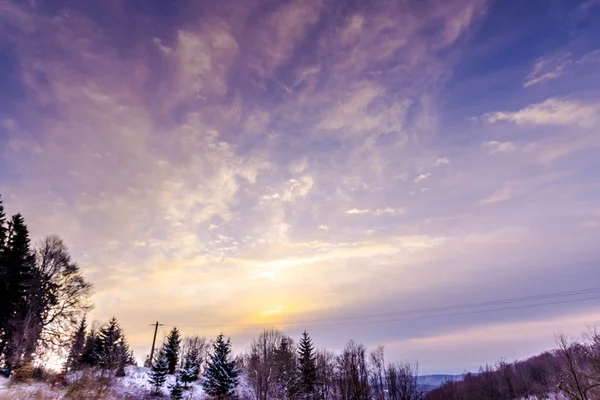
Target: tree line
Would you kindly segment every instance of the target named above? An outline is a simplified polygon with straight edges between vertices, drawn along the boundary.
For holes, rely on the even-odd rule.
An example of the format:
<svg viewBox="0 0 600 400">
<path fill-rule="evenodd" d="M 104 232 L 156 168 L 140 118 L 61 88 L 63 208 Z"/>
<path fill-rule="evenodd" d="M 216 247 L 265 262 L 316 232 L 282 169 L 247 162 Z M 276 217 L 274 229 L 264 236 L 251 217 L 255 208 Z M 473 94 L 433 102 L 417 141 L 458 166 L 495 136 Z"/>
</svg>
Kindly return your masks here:
<svg viewBox="0 0 600 400">
<path fill-rule="evenodd" d="M 60 237 L 53 235 L 47 236 L 35 245 L 31 244 L 28 228 L 22 215 L 18 213 L 7 220 L 3 204 L 0 198 L 0 373 L 9 376 L 14 369 L 31 363 L 45 352 L 58 351 L 67 347 L 71 333 L 75 330 L 82 317 L 90 308 L 89 298 L 92 286 L 84 278 L 77 264 L 72 261 L 68 249 Z"/>
<path fill-rule="evenodd" d="M 310 335 L 305 330 L 297 343 L 291 337 L 276 329 L 265 329 L 251 344 L 249 351 L 236 357 L 232 355 L 231 341 L 221 334 L 211 343 L 201 336 L 182 337 L 178 329 L 173 328 L 163 342 L 153 359 L 147 358 L 145 364 L 150 370 L 148 378 L 155 394 L 160 394 L 169 374 L 175 375 L 175 381 L 168 388 L 173 399 L 181 399 L 191 382 L 200 381 L 205 393 L 216 399 L 230 399 L 234 398 L 264 400 L 272 399 L 291 400 L 423 400 L 425 395 L 425 388 L 418 383 L 418 365 L 410 363 L 385 363 L 383 347 L 379 347 L 369 353 L 364 346 L 350 340 L 341 353 L 337 354 L 326 350 L 317 350 Z M 242 379 L 247 385 L 243 388 L 237 388 Z"/>
<path fill-rule="evenodd" d="M 591 400 L 600 399 L 600 331 L 593 329 L 578 339 L 570 339 L 564 335 L 557 335 L 555 349 L 525 360 L 511 363 L 501 361 L 495 366 L 482 367 L 478 373 L 467 373 L 462 380 L 455 382 L 448 382 L 428 394 L 426 400 L 508 400 L 525 398 L 547 399 L 556 394 L 560 394 L 567 400 Z"/>
<path fill-rule="evenodd" d="M 175 373 L 184 386 L 170 390 L 175 400 L 184 391 L 188 383 L 201 379 L 206 392 L 219 399 L 232 398 L 263 400 L 275 399 L 288 400 L 493 400 L 550 399 L 557 395 L 569 400 L 589 400 L 600 399 L 600 330 L 593 329 L 579 339 L 569 339 L 563 335 L 556 336 L 556 348 L 528 359 L 512 362 L 499 361 L 495 366 L 484 366 L 477 372 L 464 374 L 461 380 L 447 382 L 434 390 L 420 383 L 417 363 L 386 363 L 382 345 L 368 352 L 364 346 L 350 340 L 339 354 L 322 349 L 317 350 L 309 334 L 305 330 L 297 344 L 291 337 L 276 329 L 266 329 L 253 340 L 248 351 L 235 358 L 231 357 L 231 344 L 220 335 L 208 351 L 205 338 L 184 338 L 184 342 L 202 343 L 198 348 L 188 346 L 186 352 L 178 353 L 179 333 L 176 328 L 168 336 L 158 358 L 164 360 L 163 374 Z M 247 390 L 235 390 L 241 378 L 247 383 Z M 153 366 L 151 379 L 157 368 L 158 363 Z M 178 354 L 183 354 L 183 361 L 178 358 Z"/>
</svg>

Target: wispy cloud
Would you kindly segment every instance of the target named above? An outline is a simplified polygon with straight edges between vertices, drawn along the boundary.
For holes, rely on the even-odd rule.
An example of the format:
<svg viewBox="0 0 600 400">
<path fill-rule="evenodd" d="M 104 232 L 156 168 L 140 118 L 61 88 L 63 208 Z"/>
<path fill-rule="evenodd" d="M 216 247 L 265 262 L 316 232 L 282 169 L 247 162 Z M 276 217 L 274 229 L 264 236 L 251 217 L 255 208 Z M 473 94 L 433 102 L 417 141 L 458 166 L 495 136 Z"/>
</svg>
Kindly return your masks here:
<svg viewBox="0 0 600 400">
<path fill-rule="evenodd" d="M 524 88 L 546 81 L 555 79 L 561 76 L 569 65 L 573 62 L 569 53 L 561 56 L 549 59 L 543 58 L 537 60 L 532 71 L 527 77 L 523 85 Z"/>
<path fill-rule="evenodd" d="M 267 8 L 240 1 L 235 6 L 207 1 L 183 3 L 161 14 L 124 12 L 120 3 L 106 9 L 110 26 L 85 2 L 74 2 L 52 13 L 35 3 L 0 2 L 0 33 L 9 51 L 11 74 L 0 75 L 0 134 L 3 144 L 0 186 L 8 211 L 23 211 L 35 238 L 54 231 L 64 236 L 96 288 L 94 318 L 121 317 L 135 347 L 145 351 L 148 321 L 158 318 L 174 324 L 266 323 L 302 315 L 306 319 L 376 310 L 389 311 L 401 303 L 428 304 L 434 291 L 444 298 L 493 292 L 502 284 L 509 296 L 522 290 L 511 281 L 516 274 L 549 287 L 566 257 L 573 281 L 590 273 L 584 267 L 597 247 L 598 231 L 588 225 L 580 236 L 586 216 L 573 213 L 574 205 L 598 203 L 593 171 L 597 163 L 599 103 L 592 92 L 559 94 L 547 99 L 528 89 L 529 106 L 518 103 L 524 92 L 497 92 L 498 81 L 480 83 L 490 97 L 503 104 L 504 109 L 482 109 L 496 103 L 474 99 L 482 124 L 470 124 L 460 115 L 467 105 L 456 65 L 477 63 L 478 56 L 461 59 L 479 39 L 475 23 L 485 18 L 485 0 L 391 2 L 299 1 L 271 2 Z M 591 65 L 596 56 L 591 50 L 563 68 L 561 59 L 543 56 L 528 78 L 528 86 L 558 83 L 558 75 Z M 352 333 L 356 340 L 389 342 L 400 330 L 362 327 Z M 341 346 L 346 339 L 335 327 L 321 330 L 319 346 Z M 452 322 L 429 324 L 432 336 L 447 331 Z M 242 344 L 251 333 L 231 330 Z M 410 325 L 404 333 L 417 336 L 420 328 Z"/>
<path fill-rule="evenodd" d="M 516 151 L 517 147 L 514 143 L 509 141 L 505 142 L 494 141 L 490 141 L 482 144 L 482 148 L 483 147 L 489 150 L 489 154 L 502 153 L 508 153 Z"/>
<path fill-rule="evenodd" d="M 518 111 L 503 111 L 484 114 L 484 119 L 490 123 L 494 123 L 502 121 L 507 121 L 522 125 L 570 125 L 582 127 L 588 127 L 592 126 L 597 122 L 600 115 L 600 105 L 596 104 L 588 104 L 569 100 L 554 98 L 549 98 L 540 103 L 530 105 Z"/>
<path fill-rule="evenodd" d="M 509 184 L 504 184 L 502 188 L 496 191 L 487 197 L 486 197 L 477 203 L 478 205 L 483 206 L 497 203 L 506 201 L 511 199 L 514 195 L 513 190 Z"/>
<path fill-rule="evenodd" d="M 387 207 L 385 208 L 379 208 L 374 210 L 366 209 L 358 209 L 354 208 L 346 211 L 346 214 L 353 215 L 364 215 L 369 214 L 377 216 L 386 215 L 401 215 L 407 212 L 404 208 L 397 208 Z"/>
<path fill-rule="evenodd" d="M 425 180 L 426 179 L 431 176 L 431 173 L 425 173 L 418 175 L 414 180 L 413 179 L 414 183 L 418 183 Z"/>
</svg>

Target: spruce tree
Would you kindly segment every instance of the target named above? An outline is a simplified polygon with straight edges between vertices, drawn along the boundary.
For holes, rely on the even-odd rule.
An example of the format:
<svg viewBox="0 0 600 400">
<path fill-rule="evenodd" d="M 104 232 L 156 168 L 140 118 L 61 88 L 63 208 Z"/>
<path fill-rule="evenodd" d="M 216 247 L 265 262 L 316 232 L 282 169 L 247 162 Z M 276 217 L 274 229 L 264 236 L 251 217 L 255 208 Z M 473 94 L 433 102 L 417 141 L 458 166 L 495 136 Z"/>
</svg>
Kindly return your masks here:
<svg viewBox="0 0 600 400">
<path fill-rule="evenodd" d="M 6 223 L 6 215 L 4 209 L 3 202 L 0 195 L 0 248 L 3 248 L 6 244 L 6 243 L 8 236 L 8 229 Z"/>
<path fill-rule="evenodd" d="M 277 387 L 277 397 L 283 400 L 296 398 L 299 390 L 298 374 L 296 356 L 292 340 L 284 335 L 274 352 L 275 371 L 275 379 Z"/>
<path fill-rule="evenodd" d="M 231 343 L 229 339 L 225 341 L 222 333 L 214 343 L 203 375 L 204 379 L 203 386 L 206 393 L 213 397 L 221 399 L 232 397 L 238 384 L 239 371 L 236 365 L 235 360 L 231 360 Z"/>
<path fill-rule="evenodd" d="M 92 328 L 86 337 L 84 346 L 82 354 L 79 362 L 83 365 L 89 366 L 89 367 L 98 365 L 99 361 L 99 357 L 96 351 L 99 347 L 98 340 L 98 335 L 95 329 Z"/>
<path fill-rule="evenodd" d="M 98 365 L 107 370 L 119 369 L 123 369 L 125 365 L 133 363 L 131 352 L 127 343 L 123 332 L 119 325 L 117 320 L 113 317 L 107 324 L 100 329 L 95 345 L 95 354 L 98 359 Z"/>
<path fill-rule="evenodd" d="M 6 251 L 8 234 L 8 230 L 6 222 L 6 217 L 1 197 L 0 200 L 0 359 L 3 359 L 6 340 L 6 331 L 8 327 L 8 322 L 11 311 L 11 304 L 8 297 L 9 293 L 8 266 L 6 262 Z"/>
<path fill-rule="evenodd" d="M 86 340 L 86 334 L 87 326 L 85 316 L 81 322 L 77 330 L 74 334 L 72 339 L 70 348 L 69 352 L 64 368 L 65 371 L 71 371 L 76 370 L 80 368 L 85 348 Z"/>
<path fill-rule="evenodd" d="M 314 396 L 316 381 L 316 357 L 312 340 L 305 330 L 299 343 L 298 355 L 299 373 L 299 388 L 303 399 L 312 399 Z"/>
<path fill-rule="evenodd" d="M 171 398 L 174 400 L 181 400 L 183 397 L 183 389 L 179 376 L 176 379 L 175 383 L 172 385 L 170 385 L 170 390 Z"/>
<path fill-rule="evenodd" d="M 33 328 L 26 320 L 30 302 L 32 301 L 32 294 L 30 289 L 34 282 L 34 266 L 35 258 L 31 249 L 28 229 L 21 214 L 17 214 L 12 217 L 9 226 L 7 244 L 4 252 L 5 274 L 4 278 L 5 290 L 4 295 L 5 319 L 0 346 L 2 350 L 7 371 L 9 371 L 20 363 L 24 350 L 23 345 L 27 330 Z"/>
<path fill-rule="evenodd" d="M 160 389 L 166 381 L 168 373 L 168 361 L 163 349 L 161 349 L 157 355 L 156 360 L 152 366 L 150 372 L 149 376 L 149 380 L 150 384 L 154 387 L 154 391 L 157 395 Z"/>
<path fill-rule="evenodd" d="M 175 326 L 171 331 L 167 337 L 165 342 L 163 346 L 165 354 L 167 358 L 169 366 L 169 374 L 174 374 L 176 370 L 178 364 L 179 358 L 179 353 L 181 341 L 181 337 L 178 330 Z"/>
<path fill-rule="evenodd" d="M 179 371 L 181 378 L 185 388 L 187 388 L 187 384 L 196 381 L 198 378 L 200 370 L 200 363 L 198 351 L 196 348 L 191 348 L 188 352 L 184 357 L 184 362 L 182 367 Z"/>
</svg>

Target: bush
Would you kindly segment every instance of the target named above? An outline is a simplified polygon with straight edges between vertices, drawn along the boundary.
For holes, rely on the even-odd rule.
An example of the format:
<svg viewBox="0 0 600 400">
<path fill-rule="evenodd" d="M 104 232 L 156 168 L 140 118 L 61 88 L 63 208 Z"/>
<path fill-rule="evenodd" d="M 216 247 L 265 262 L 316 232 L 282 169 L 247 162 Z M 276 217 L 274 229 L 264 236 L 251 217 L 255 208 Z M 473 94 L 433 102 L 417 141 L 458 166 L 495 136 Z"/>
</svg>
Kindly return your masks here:
<svg viewBox="0 0 600 400">
<path fill-rule="evenodd" d="M 35 372 L 34 368 L 31 364 L 27 364 L 15 369 L 12 374 L 11 379 L 12 382 L 19 383 L 30 382 L 34 380 Z"/>
<path fill-rule="evenodd" d="M 97 375 L 92 371 L 83 371 L 80 377 L 71 383 L 66 392 L 65 397 L 67 399 L 80 400 L 95 399 L 102 398 L 107 395 L 112 384 L 112 378 Z"/>
</svg>

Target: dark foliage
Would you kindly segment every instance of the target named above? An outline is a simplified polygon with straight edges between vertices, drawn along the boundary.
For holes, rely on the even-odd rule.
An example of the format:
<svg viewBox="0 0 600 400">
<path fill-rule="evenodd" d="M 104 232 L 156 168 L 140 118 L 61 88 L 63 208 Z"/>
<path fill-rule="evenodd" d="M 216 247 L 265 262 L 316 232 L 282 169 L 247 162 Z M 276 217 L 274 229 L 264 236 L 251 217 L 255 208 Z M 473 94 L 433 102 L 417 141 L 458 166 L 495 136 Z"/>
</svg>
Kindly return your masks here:
<svg viewBox="0 0 600 400">
<path fill-rule="evenodd" d="M 168 370 L 169 374 L 174 374 L 176 370 L 179 360 L 179 355 L 181 342 L 181 338 L 178 328 L 174 327 L 169 334 L 164 342 L 163 347 L 169 366 Z"/>
<path fill-rule="evenodd" d="M 316 359 L 314 346 L 312 340 L 306 331 L 304 331 L 300 340 L 298 350 L 299 390 L 302 398 L 307 399 L 312 399 L 315 393 L 316 379 Z"/>
<path fill-rule="evenodd" d="M 225 342 L 223 334 L 220 334 L 214 344 L 208 359 L 206 367 L 204 371 L 204 379 L 203 386 L 207 394 L 218 399 L 223 399 L 232 397 L 238 384 L 238 378 L 240 373 L 236 365 L 235 360 L 231 359 L 231 343 L 229 339 Z"/>
</svg>

